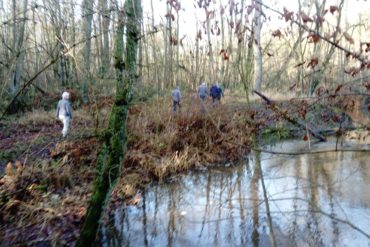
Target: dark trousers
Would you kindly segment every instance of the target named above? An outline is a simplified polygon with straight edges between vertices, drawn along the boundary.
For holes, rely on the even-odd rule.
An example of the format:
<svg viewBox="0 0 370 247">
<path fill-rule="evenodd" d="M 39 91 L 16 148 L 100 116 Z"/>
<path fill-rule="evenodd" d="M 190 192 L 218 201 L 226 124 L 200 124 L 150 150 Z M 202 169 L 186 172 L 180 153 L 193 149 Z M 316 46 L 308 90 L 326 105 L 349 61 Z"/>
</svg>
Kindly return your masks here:
<svg viewBox="0 0 370 247">
<path fill-rule="evenodd" d="M 219 103 L 220 103 L 221 96 L 215 96 L 217 97 L 212 97 L 213 103 L 216 103 L 214 102 Z"/>
<path fill-rule="evenodd" d="M 178 101 L 173 101 L 173 110 L 175 113 L 177 109 L 177 105 L 180 110 L 181 105 L 180 107 L 180 102 Z"/>
</svg>

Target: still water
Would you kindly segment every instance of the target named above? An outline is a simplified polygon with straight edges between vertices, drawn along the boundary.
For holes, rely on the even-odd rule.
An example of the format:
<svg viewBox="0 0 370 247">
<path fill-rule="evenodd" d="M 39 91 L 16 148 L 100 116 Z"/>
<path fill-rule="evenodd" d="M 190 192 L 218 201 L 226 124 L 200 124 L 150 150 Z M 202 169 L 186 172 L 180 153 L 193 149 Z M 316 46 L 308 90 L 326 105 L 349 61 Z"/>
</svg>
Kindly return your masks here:
<svg viewBox="0 0 370 247">
<path fill-rule="evenodd" d="M 150 186 L 142 194 L 142 199 L 139 207 L 133 206 L 118 208 L 105 229 L 104 246 L 274 246 L 307 246 L 370 246 L 370 163 L 369 152 L 331 152 L 325 153 L 293 156 L 262 153 L 261 155 L 251 155 L 249 159 L 240 164 L 192 172 L 179 178 L 176 182 Z M 270 147 L 274 150 L 295 151 L 307 150 L 307 142 L 289 141 Z M 311 146 L 312 149 L 330 148 L 331 142 Z M 262 185 L 264 181 L 265 193 Z"/>
</svg>

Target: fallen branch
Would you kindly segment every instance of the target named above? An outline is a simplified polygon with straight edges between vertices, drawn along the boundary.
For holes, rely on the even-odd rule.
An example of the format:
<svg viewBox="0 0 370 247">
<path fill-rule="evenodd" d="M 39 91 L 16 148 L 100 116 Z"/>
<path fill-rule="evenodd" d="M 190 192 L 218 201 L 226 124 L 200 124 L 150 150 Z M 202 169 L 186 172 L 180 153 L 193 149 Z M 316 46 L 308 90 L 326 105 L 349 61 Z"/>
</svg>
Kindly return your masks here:
<svg viewBox="0 0 370 247">
<path fill-rule="evenodd" d="M 313 130 L 309 127 L 301 123 L 296 119 L 288 115 L 288 113 L 282 110 L 271 100 L 267 97 L 261 93 L 255 90 L 252 91 L 259 96 L 269 105 L 272 110 L 280 115 L 289 122 L 299 127 L 303 130 L 307 130 L 310 134 L 322 142 L 326 142 L 326 138 L 317 132 Z"/>
<path fill-rule="evenodd" d="M 370 152 L 370 149 L 333 149 L 321 150 L 309 151 L 291 152 L 283 152 L 270 150 L 258 148 L 251 148 L 252 150 L 266 153 L 284 155 L 295 155 L 314 154 L 324 153 L 335 152 Z"/>
</svg>

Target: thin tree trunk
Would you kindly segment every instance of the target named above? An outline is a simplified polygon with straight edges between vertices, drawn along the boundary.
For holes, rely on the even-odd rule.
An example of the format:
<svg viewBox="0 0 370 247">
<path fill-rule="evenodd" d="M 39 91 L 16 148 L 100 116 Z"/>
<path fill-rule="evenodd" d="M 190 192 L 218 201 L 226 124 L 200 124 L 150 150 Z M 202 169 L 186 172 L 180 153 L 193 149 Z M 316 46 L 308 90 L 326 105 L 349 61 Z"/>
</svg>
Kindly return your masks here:
<svg viewBox="0 0 370 247">
<path fill-rule="evenodd" d="M 154 64 L 154 79 L 155 83 L 157 86 L 157 90 L 163 89 L 163 82 L 161 85 L 159 78 L 158 67 L 157 56 L 156 45 L 157 43 L 155 39 L 155 34 L 152 34 L 152 43 L 151 45 L 152 49 L 152 53 Z M 155 28 L 154 15 L 154 11 L 153 0 L 151 0 L 151 8 L 152 14 L 151 18 L 152 26 L 153 30 Z"/>
<path fill-rule="evenodd" d="M 172 34 L 172 17 L 169 17 L 167 18 L 168 22 L 168 41 L 166 42 L 169 42 L 169 50 L 167 55 L 168 55 L 169 62 L 168 66 L 169 72 L 167 76 L 168 76 L 169 80 L 167 86 L 172 87 L 174 84 L 174 78 L 173 59 L 174 61 L 173 54 L 173 43 L 171 40 L 173 39 Z M 169 11 L 167 12 L 170 13 L 172 16 L 172 6 L 169 4 L 167 4 L 168 8 Z"/>
<path fill-rule="evenodd" d="M 224 22 L 223 13 L 220 13 L 221 31 L 221 49 L 224 49 L 225 51 L 225 37 Z M 225 59 L 222 59 L 221 64 L 221 76 L 220 74 L 221 81 L 221 85 L 223 85 L 224 87 L 225 81 Z M 220 0 L 220 10 L 223 10 L 222 0 Z M 227 48 L 226 51 L 227 53 Z"/>
<path fill-rule="evenodd" d="M 299 31 L 298 29 L 299 35 L 299 61 L 302 62 L 303 60 L 304 54 L 302 46 L 302 41 L 303 31 L 301 27 L 300 29 L 301 23 L 301 18 L 298 18 L 299 26 Z M 301 89 L 301 94 L 303 97 L 304 93 L 304 89 L 303 70 L 303 66 L 300 66 L 298 69 L 298 82 L 300 83 Z M 301 5 L 301 0 L 298 0 L 298 13 L 301 13 L 302 6 Z"/>
<path fill-rule="evenodd" d="M 196 36 L 195 51 L 195 74 L 193 82 L 193 89 L 194 89 L 199 85 L 196 83 L 200 83 L 200 81 L 198 81 L 199 75 L 200 70 L 199 65 L 200 67 L 200 63 L 199 40 L 201 38 L 197 37 Z M 196 35 L 198 35 L 199 29 L 198 19 L 197 16 L 195 16 L 196 20 Z M 202 78 L 203 76 L 203 75 L 199 77 Z M 203 80 L 201 79 L 199 79 L 199 80 Z"/>
<path fill-rule="evenodd" d="M 233 22 L 234 8 L 234 1 L 232 0 L 230 0 L 230 20 L 228 20 L 228 26 L 229 30 L 228 34 L 229 38 L 227 49 L 228 53 L 230 53 L 230 55 L 233 51 L 233 44 L 232 40 L 233 32 L 231 22 Z M 227 77 L 228 78 L 227 82 L 225 86 L 225 87 L 229 87 L 231 79 L 230 78 L 230 62 L 227 62 L 225 70 L 225 81 Z"/>
<path fill-rule="evenodd" d="M 206 19 L 207 34 L 208 42 L 208 54 L 209 60 L 208 67 L 209 83 L 213 83 L 215 79 L 214 66 L 213 50 L 211 38 L 210 18 L 210 16 L 208 13 L 207 15 L 208 11 L 207 7 L 205 7 Z"/>
<path fill-rule="evenodd" d="M 27 11 L 28 0 L 24 0 L 23 5 L 23 10 L 24 12 L 22 25 L 20 28 L 19 32 L 19 36 L 17 38 L 16 35 L 17 31 L 15 13 L 13 17 L 15 22 L 13 28 L 13 33 L 14 43 L 16 43 L 16 48 L 12 51 L 15 51 L 16 58 L 16 62 L 13 73 L 12 78 L 11 92 L 13 96 L 17 93 L 19 86 L 22 70 L 23 69 L 24 57 L 25 53 L 23 45 L 24 45 L 24 38 L 26 23 L 27 15 Z M 15 2 L 13 2 L 14 10 L 15 12 L 16 7 Z"/>
<path fill-rule="evenodd" d="M 101 33 L 102 31 L 101 40 L 101 51 L 102 55 L 101 74 L 102 78 L 105 78 L 107 73 L 110 66 L 110 57 L 109 50 L 110 52 L 109 41 L 109 30 L 110 20 L 111 16 L 107 0 L 99 0 L 100 7 L 101 11 Z"/>
<path fill-rule="evenodd" d="M 177 13 L 176 28 L 176 37 L 177 41 L 176 52 L 176 61 L 174 77 L 174 85 L 177 85 L 178 81 L 178 70 L 180 65 L 179 62 L 179 48 L 180 46 L 179 41 L 180 43 L 179 36 L 179 25 L 180 27 L 179 18 L 179 12 L 178 9 L 176 13 Z"/>
<path fill-rule="evenodd" d="M 123 38 L 122 38 L 124 26 L 123 11 L 119 11 L 118 18 L 119 18 L 116 37 L 115 59 L 116 77 L 116 92 L 115 101 L 112 109 L 108 127 L 106 131 L 104 143 L 102 144 L 97 161 L 97 171 L 93 186 L 91 200 L 87 210 L 85 222 L 78 240 L 75 246 L 90 246 L 94 241 L 100 224 L 100 220 L 105 210 L 107 199 L 117 180 L 120 175 L 122 161 L 125 154 L 127 139 L 127 132 L 126 134 L 128 107 L 131 100 L 132 86 L 136 79 L 136 60 L 138 45 L 138 38 L 140 35 L 140 24 L 142 12 L 141 7 L 141 0 L 129 0 L 125 2 L 124 11 L 127 17 L 126 48 L 126 63 L 123 63 Z M 124 73 L 125 65 L 126 64 L 126 74 Z"/>
<path fill-rule="evenodd" d="M 313 68 L 313 72 L 311 74 L 310 82 L 307 92 L 308 90 L 308 96 L 311 96 L 316 88 L 320 82 L 321 78 L 320 74 L 321 72 L 319 70 L 315 70 L 315 68 Z M 326 0 L 324 0 L 322 4 L 319 3 L 318 0 L 315 0 L 316 14 L 316 15 L 320 16 L 323 11 L 324 8 L 326 3 Z M 314 57 L 319 58 L 321 53 L 321 44 L 320 42 L 316 42 L 315 44 L 314 42 L 314 49 L 313 51 Z M 321 26 L 320 22 L 316 22 L 315 27 L 315 31 L 320 34 Z"/>
<path fill-rule="evenodd" d="M 90 80 L 90 65 L 91 45 L 91 41 L 90 37 L 92 32 L 93 8 L 94 0 L 84 0 L 82 4 L 82 8 L 83 28 L 84 36 L 86 40 L 85 46 L 83 50 L 83 74 L 82 89 L 83 99 L 85 103 L 89 101 L 88 88 Z"/>
<path fill-rule="evenodd" d="M 75 4 L 72 0 L 71 5 L 71 11 L 72 25 L 71 30 L 72 28 L 71 39 L 71 43 L 74 44 L 75 44 L 76 40 L 76 31 L 75 10 Z M 73 80 L 74 82 L 78 82 L 79 81 L 78 77 L 76 59 L 76 49 L 73 49 L 72 52 L 72 70 Z"/>
<path fill-rule="evenodd" d="M 255 65 L 255 69 L 254 76 L 255 74 L 254 83 L 254 89 L 258 91 L 261 91 L 262 83 L 262 55 L 261 40 L 260 35 L 261 37 L 262 21 L 262 0 L 258 1 L 256 1 L 255 5 L 256 5 L 254 21 L 255 21 L 254 28 L 254 47 Z"/>
</svg>

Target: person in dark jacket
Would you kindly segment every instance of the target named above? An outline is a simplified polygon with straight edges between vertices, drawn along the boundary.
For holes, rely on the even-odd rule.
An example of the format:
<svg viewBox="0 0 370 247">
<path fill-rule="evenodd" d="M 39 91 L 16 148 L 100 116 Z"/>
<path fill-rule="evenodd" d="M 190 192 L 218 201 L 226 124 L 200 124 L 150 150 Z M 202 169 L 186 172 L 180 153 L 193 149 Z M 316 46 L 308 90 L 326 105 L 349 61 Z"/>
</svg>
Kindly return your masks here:
<svg viewBox="0 0 370 247">
<path fill-rule="evenodd" d="M 70 94 L 67 92 L 63 92 L 62 97 L 62 98 L 58 103 L 56 113 L 56 118 L 63 122 L 62 136 L 65 137 L 66 137 L 72 116 L 72 109 L 69 100 Z"/>
<path fill-rule="evenodd" d="M 210 89 L 210 96 L 212 97 L 213 103 L 220 103 L 221 97 L 222 95 L 223 97 L 223 92 L 221 88 L 218 84 L 217 82 L 215 85 L 214 83 Z"/>
</svg>

